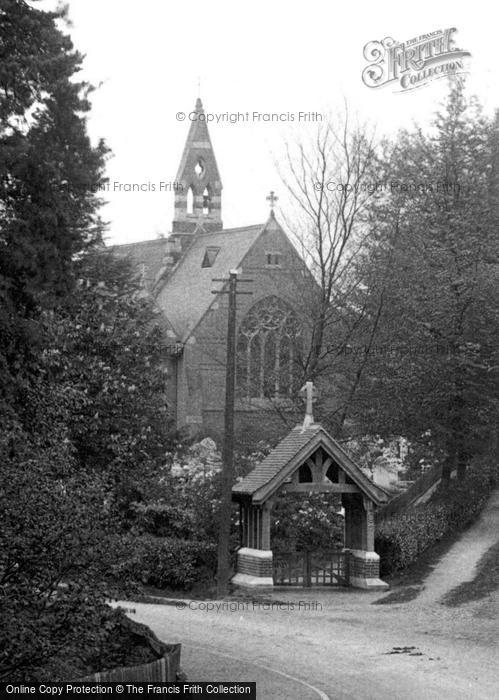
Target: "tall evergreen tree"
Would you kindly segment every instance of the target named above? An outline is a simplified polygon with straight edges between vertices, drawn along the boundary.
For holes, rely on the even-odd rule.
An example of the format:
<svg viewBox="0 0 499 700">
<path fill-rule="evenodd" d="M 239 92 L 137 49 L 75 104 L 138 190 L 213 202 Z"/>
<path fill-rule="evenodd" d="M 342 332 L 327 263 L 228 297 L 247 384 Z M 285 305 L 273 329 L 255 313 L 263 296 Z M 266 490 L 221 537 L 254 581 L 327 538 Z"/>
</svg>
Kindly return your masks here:
<svg viewBox="0 0 499 700">
<path fill-rule="evenodd" d="M 388 143 L 382 169 L 387 188 L 372 207 L 373 242 L 370 263 L 373 277 L 380 273 L 389 256 L 393 259 L 393 272 L 385 289 L 384 311 L 379 327 L 378 345 L 387 351 L 371 358 L 368 382 L 364 382 L 362 394 L 365 406 L 376 404 L 376 412 L 371 412 L 372 428 L 415 436 L 431 429 L 434 440 L 445 454 L 445 478 L 456 466 L 462 475 L 469 459 L 490 436 L 497 416 L 497 210 L 494 178 L 497 128 L 482 113 L 475 100 L 465 98 L 462 87 L 456 86 L 451 89 L 445 109 L 437 115 L 430 132 L 402 133 L 394 145 Z"/>
</svg>

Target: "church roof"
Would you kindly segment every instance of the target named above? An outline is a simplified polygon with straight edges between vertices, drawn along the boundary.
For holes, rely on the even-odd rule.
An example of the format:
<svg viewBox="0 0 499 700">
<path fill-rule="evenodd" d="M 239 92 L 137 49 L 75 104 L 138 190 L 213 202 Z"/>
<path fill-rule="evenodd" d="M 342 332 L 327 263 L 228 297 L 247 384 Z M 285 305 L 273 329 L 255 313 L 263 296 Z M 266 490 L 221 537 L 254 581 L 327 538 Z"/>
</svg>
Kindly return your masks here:
<svg viewBox="0 0 499 700">
<path fill-rule="evenodd" d="M 202 233 L 195 236 L 176 267 L 157 292 L 156 299 L 177 333 L 179 339 L 185 342 L 216 298 L 211 292 L 217 289 L 222 289 L 223 283 L 212 282 L 213 278 L 227 278 L 230 269 L 238 268 L 251 247 L 266 227 L 262 224 L 247 227 L 228 229 L 214 233 Z M 217 249 L 212 266 L 202 267 L 208 248 Z"/>
<path fill-rule="evenodd" d="M 123 258 L 129 258 L 134 267 L 136 267 L 142 275 L 143 282 L 148 290 L 151 291 L 162 266 L 164 257 L 166 253 L 166 238 L 156 238 L 156 239 L 127 244 L 116 245 L 111 247 L 112 253 Z"/>
<path fill-rule="evenodd" d="M 249 498 L 256 504 L 265 503 L 302 463 L 303 464 L 320 446 L 324 449 L 353 481 L 365 495 L 369 497 L 375 504 L 379 505 L 388 501 L 388 497 L 384 490 L 377 486 L 368 478 L 340 445 L 321 425 L 313 424 L 305 429 L 300 425 L 294 428 L 272 451 L 265 459 L 261 462 L 244 478 L 233 487 L 232 491 L 234 500 Z"/>
</svg>

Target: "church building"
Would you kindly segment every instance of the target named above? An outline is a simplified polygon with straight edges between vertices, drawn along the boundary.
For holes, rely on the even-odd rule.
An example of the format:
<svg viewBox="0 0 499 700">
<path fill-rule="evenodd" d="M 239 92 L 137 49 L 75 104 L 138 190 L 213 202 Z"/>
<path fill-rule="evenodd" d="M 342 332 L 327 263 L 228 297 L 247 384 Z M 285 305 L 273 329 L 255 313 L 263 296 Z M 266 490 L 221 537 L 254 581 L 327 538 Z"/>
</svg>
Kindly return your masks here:
<svg viewBox="0 0 499 700">
<path fill-rule="evenodd" d="M 238 270 L 238 290 L 246 292 L 237 296 L 236 431 L 259 438 L 272 429 L 287 430 L 281 416 L 293 406 L 291 400 L 303 382 L 302 352 L 306 341 L 306 321 L 302 313 L 303 286 L 310 277 L 305 265 L 274 215 L 274 194 L 269 196 L 270 214 L 266 222 L 229 229 L 223 228 L 222 181 L 200 99 L 198 99 L 177 174 L 174 198 L 174 220 L 168 237 L 113 247 L 113 253 L 130 259 L 140 272 L 144 287 L 153 297 L 166 325 L 167 400 L 176 428 L 218 436 L 223 432 L 228 303 L 227 283 L 230 271 Z"/>
</svg>

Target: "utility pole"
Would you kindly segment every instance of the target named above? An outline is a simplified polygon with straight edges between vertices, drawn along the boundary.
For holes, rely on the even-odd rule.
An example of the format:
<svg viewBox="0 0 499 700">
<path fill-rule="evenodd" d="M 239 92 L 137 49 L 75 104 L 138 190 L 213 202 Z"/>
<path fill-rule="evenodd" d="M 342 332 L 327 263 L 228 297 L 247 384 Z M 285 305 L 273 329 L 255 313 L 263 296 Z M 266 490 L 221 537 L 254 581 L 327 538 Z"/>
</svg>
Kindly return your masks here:
<svg viewBox="0 0 499 700">
<path fill-rule="evenodd" d="M 232 489 L 234 478 L 234 413 L 235 391 L 236 351 L 236 305 L 237 295 L 244 294 L 251 294 L 253 292 L 237 291 L 237 271 L 231 269 L 228 280 L 216 278 L 211 281 L 228 283 L 228 289 L 220 291 L 212 291 L 212 294 L 228 294 L 228 315 L 227 338 L 224 428 L 222 485 L 219 530 L 217 573 L 217 597 L 223 597 L 228 593 L 229 572 L 229 552 L 231 521 L 232 497 Z M 254 280 L 240 279 L 239 282 L 251 282 Z"/>
</svg>

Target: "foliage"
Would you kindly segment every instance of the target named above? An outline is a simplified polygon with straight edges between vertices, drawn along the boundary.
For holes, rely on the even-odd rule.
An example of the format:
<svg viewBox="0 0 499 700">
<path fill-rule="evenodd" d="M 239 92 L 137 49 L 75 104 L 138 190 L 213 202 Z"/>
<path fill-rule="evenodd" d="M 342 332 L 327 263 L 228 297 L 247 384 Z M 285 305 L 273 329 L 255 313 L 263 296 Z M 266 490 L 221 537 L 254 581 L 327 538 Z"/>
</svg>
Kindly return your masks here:
<svg viewBox="0 0 499 700">
<path fill-rule="evenodd" d="M 163 366 L 163 334 L 151 301 L 139 293 L 129 264 L 102 252 L 82 257 L 77 264 L 78 282 L 70 304 L 59 314 L 51 317 L 52 347 L 49 351 L 55 380 L 71 387 L 83 397 L 76 411 L 72 413 L 68 427 L 70 438 L 75 447 L 79 464 L 84 468 L 107 474 L 114 484 L 117 503 L 125 519 L 132 516 L 130 503 L 141 496 L 144 483 L 163 458 L 169 426 L 165 400 L 166 375 Z"/>
<path fill-rule="evenodd" d="M 102 255 L 92 255 L 102 233 L 95 185 L 102 181 L 106 149 L 102 142 L 93 148 L 86 132 L 89 86 L 75 80 L 82 58 L 56 24 L 65 12 L 42 12 L 22 0 L 3 0 L 0 9 L 0 352 L 0 615 L 0 678 L 11 681 L 55 680 L 62 652 L 70 661 L 100 646 L 105 600 L 118 591 L 107 574 L 124 553 L 110 542 L 123 519 L 119 506 L 129 504 L 130 493 L 160 454 L 164 378 L 159 369 L 159 331 L 155 329 L 151 310 L 125 281 L 130 270 Z"/>
<path fill-rule="evenodd" d="M 399 479 L 408 480 L 414 480 L 420 477 L 425 471 L 438 464 L 443 460 L 444 455 L 435 448 L 430 429 L 415 439 L 410 441 L 400 436 L 392 436 L 366 435 L 349 439 L 344 444 L 345 449 L 351 454 L 358 465 L 370 478 L 374 478 L 374 474 L 377 466 L 381 466 L 393 474 L 393 486 L 396 487 Z"/>
<path fill-rule="evenodd" d="M 90 85 L 73 79 L 80 68 L 82 56 L 74 51 L 71 40 L 57 29 L 56 20 L 65 16 L 64 11 L 51 13 L 35 9 L 22 0 L 3 0 L 0 45 L 2 49 L 0 68 L 0 221 L 1 228 L 0 275 L 2 292 L 15 306 L 17 312 L 33 313 L 39 304 L 49 306 L 70 290 L 74 280 L 72 262 L 74 256 L 100 240 L 102 227 L 97 211 L 100 201 L 93 185 L 102 181 L 107 147 L 101 142 L 93 148 L 86 132 L 85 114 L 91 109 L 88 97 Z"/>
<path fill-rule="evenodd" d="M 397 478 L 397 473 L 403 469 L 404 465 L 403 460 L 399 457 L 393 440 L 383 438 L 379 436 L 363 436 L 359 438 L 348 440 L 345 446 L 349 453 L 353 455 L 358 466 L 369 476 L 373 479 L 373 472 L 377 464 L 381 464 L 389 469 L 393 472 L 395 478 Z"/>
<path fill-rule="evenodd" d="M 72 671 L 71 675 L 66 677 L 71 680 L 99 671 L 104 671 L 116 668 L 150 663 L 161 657 L 167 648 L 154 634 L 149 628 L 128 618 L 120 608 L 112 608 L 105 606 L 101 612 L 101 618 L 97 627 L 99 633 L 93 648 L 87 648 L 79 661 L 80 669 Z"/>
<path fill-rule="evenodd" d="M 185 447 L 179 446 L 177 450 L 167 455 L 167 462 L 161 466 L 144 490 L 143 500 L 133 503 L 134 521 L 134 532 L 166 537 L 214 542 L 217 536 L 219 505 L 221 459 L 214 442 L 209 437 L 201 441 Z"/>
<path fill-rule="evenodd" d="M 454 480 L 448 489 L 441 488 L 432 500 L 407 514 L 397 515 L 383 522 L 377 527 L 375 543 L 375 549 L 381 557 L 381 575 L 386 576 L 411 564 L 421 553 L 448 533 L 460 531 L 469 525 L 479 514 L 490 495 L 491 490 L 497 484 L 499 475 L 496 467 L 487 466 L 480 464 L 473 467 L 462 481 Z"/>
<path fill-rule="evenodd" d="M 287 494 L 277 499 L 272 511 L 272 526 L 271 533 L 273 549 L 277 551 L 302 551 L 323 549 L 327 550 L 343 546 L 344 540 L 344 517 L 338 512 L 341 506 L 339 498 L 333 498 L 331 494 L 311 494 L 307 496 L 300 494 Z"/>
<path fill-rule="evenodd" d="M 431 429 L 430 452 L 443 461 L 445 477 L 457 466 L 463 474 L 466 464 L 493 436 L 497 423 L 497 356 L 498 338 L 497 231 L 499 211 L 499 116 L 487 118 L 474 98 L 467 97 L 463 88 L 455 84 L 429 129 L 414 128 L 377 144 L 351 127 L 346 119 L 339 129 L 323 126 L 311 148 L 299 144 L 289 159 L 288 189 L 298 209 L 290 228 L 307 260 L 313 261 L 314 281 L 312 293 L 304 291 L 302 315 L 311 326 L 311 342 L 306 350 L 304 373 L 315 382 L 322 394 L 315 413 L 322 423 L 332 429 L 335 435 L 360 434 L 380 435 L 384 440 L 398 434 L 421 446 L 421 436 Z"/>
<path fill-rule="evenodd" d="M 159 332 L 150 324 L 147 303 L 133 297 L 123 280 L 129 272 L 126 267 L 105 256 L 92 256 L 81 259 L 78 269 L 86 274 L 73 296 L 73 306 L 39 315 L 38 325 L 46 346 L 38 359 L 37 374 L 22 386 L 23 402 L 4 414 L 1 462 L 3 487 L 0 491 L 0 509 L 2 513 L 0 580 L 4 625 L 0 635 L 3 658 L 0 667 L 10 680 L 18 673 L 37 674 L 36 668 L 49 667 L 63 645 L 70 654 L 79 648 L 78 638 L 90 640 L 96 614 L 109 594 L 108 569 L 124 551 L 110 545 L 110 534 L 123 526 L 131 500 L 165 449 L 164 432 L 161 428 L 164 376 L 160 369 L 161 359 Z"/>
<path fill-rule="evenodd" d="M 2 620 L 0 631 L 0 677 L 9 680 L 49 680 L 46 669 L 63 648 L 67 656 L 78 655 L 80 648 L 93 644 L 95 618 L 111 590 L 104 582 L 108 568 L 121 553 L 109 547 L 108 534 L 114 523 L 106 503 L 107 489 L 103 480 L 77 469 L 64 422 L 66 395 L 44 392 L 28 396 L 39 424 L 48 423 L 51 427 L 37 438 L 23 431 L 15 421 L 5 424 L 0 443 L 0 462 L 2 466 L 2 485 L 0 489 L 0 511 L 3 517 L 0 532 L 0 616 Z"/>
<path fill-rule="evenodd" d="M 216 547 L 214 543 L 181 539 L 170 537 L 157 537 L 150 535 L 145 535 L 134 537 L 128 535 L 125 540 L 130 550 L 128 556 L 115 569 L 115 575 L 119 578 L 127 577 L 137 582 L 160 588 L 189 589 L 196 582 L 208 578 L 212 579 L 216 569 Z"/>
<path fill-rule="evenodd" d="M 444 476 L 457 466 L 463 472 L 472 455 L 480 452 L 497 424 L 497 285 L 496 281 L 498 196 L 497 163 L 497 123 L 484 117 L 476 100 L 466 98 L 462 88 L 453 87 L 442 111 L 436 116 L 432 129 L 426 133 L 419 129 L 401 133 L 395 141 L 386 142 L 379 163 L 378 181 L 389 184 L 372 198 L 370 210 L 370 246 L 358 273 L 363 275 L 359 302 L 368 295 L 373 322 L 377 318 L 376 342 L 365 355 L 366 366 L 349 413 L 368 432 L 384 435 L 399 433 L 416 442 L 430 427 L 432 450 L 445 457 Z M 380 279 L 384 280 L 381 291 L 375 292 Z"/>
</svg>

